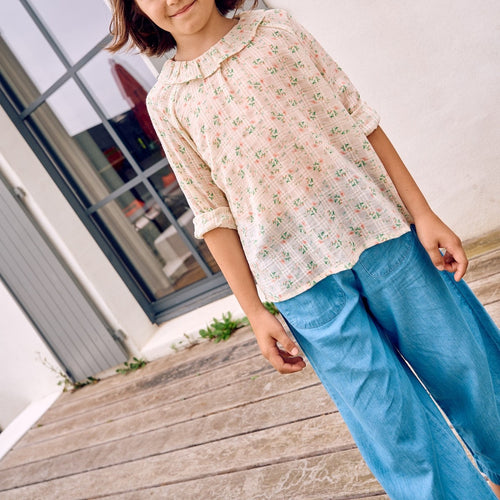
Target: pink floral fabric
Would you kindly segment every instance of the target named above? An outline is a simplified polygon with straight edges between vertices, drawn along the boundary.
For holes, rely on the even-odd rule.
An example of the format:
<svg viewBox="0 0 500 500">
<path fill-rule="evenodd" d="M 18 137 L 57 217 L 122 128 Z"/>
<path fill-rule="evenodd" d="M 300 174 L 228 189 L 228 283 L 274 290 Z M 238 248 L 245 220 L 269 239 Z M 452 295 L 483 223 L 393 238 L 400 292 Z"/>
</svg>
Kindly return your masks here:
<svg viewBox="0 0 500 500">
<path fill-rule="evenodd" d="M 328 275 L 352 267 L 364 249 L 409 231 L 410 218 L 367 137 L 379 124 L 379 116 L 363 101 L 347 76 L 311 35 L 282 10 L 260 10 L 241 13 L 239 23 L 221 40 L 198 59 L 191 61 L 167 61 L 148 99 L 149 112 L 173 170 L 195 215 L 195 236 L 199 238 L 216 227 L 236 228 L 258 286 L 267 300 L 281 301 L 303 292 Z"/>
</svg>

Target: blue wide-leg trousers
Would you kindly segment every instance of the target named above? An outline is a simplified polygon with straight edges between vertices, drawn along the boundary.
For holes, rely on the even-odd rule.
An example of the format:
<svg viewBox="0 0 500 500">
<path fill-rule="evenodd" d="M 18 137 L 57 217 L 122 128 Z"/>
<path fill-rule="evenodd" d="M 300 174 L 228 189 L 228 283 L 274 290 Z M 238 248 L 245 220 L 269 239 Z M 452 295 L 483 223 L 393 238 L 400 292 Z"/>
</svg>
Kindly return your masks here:
<svg viewBox="0 0 500 500">
<path fill-rule="evenodd" d="M 439 404 L 473 455 L 480 470 L 496 483 L 500 485 L 500 332 L 464 281 L 456 283 L 451 274 L 435 269 L 412 227 L 411 232 L 366 250 L 352 269 L 329 276 L 304 293 L 276 304 L 306 356 L 337 406 L 366 462 L 392 500 L 495 500 L 494 495 L 481 475 L 472 464 L 432 398 Z"/>
</svg>

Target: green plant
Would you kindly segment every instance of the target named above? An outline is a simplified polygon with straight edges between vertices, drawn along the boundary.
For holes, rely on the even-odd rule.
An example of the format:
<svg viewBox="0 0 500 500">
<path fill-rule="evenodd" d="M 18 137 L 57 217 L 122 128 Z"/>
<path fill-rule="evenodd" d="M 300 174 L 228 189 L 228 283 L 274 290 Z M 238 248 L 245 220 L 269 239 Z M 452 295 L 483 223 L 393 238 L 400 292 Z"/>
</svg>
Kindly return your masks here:
<svg viewBox="0 0 500 500">
<path fill-rule="evenodd" d="M 40 361 L 50 370 L 56 374 L 60 379 L 56 384 L 63 387 L 63 392 L 73 392 L 78 389 L 88 385 L 92 385 L 98 383 L 101 379 L 90 376 L 81 381 L 73 382 L 68 375 L 59 368 L 54 367 L 46 358 L 42 358 L 40 353 L 38 352 L 38 356 Z"/>
<path fill-rule="evenodd" d="M 193 347 L 199 343 L 199 339 L 194 338 L 190 335 L 186 333 L 182 334 L 186 340 L 180 340 L 171 344 L 171 346 L 170 346 L 173 351 L 178 352 L 183 349 L 189 349 Z"/>
<path fill-rule="evenodd" d="M 234 331 L 248 324 L 248 320 L 245 318 L 237 320 L 234 320 L 230 312 L 223 314 L 221 320 L 214 318 L 211 324 L 206 329 L 202 329 L 198 332 L 202 338 L 207 338 L 214 341 L 216 343 L 229 338 Z"/>
<path fill-rule="evenodd" d="M 99 378 L 95 378 L 95 377 L 90 376 L 85 379 L 85 380 L 72 383 L 73 387 L 71 390 L 73 391 L 80 388 L 88 385 L 92 385 L 97 383 L 101 380 Z"/>
<path fill-rule="evenodd" d="M 130 362 L 125 362 L 123 363 L 124 367 L 116 369 L 116 372 L 122 374 L 127 374 L 133 371 L 135 371 L 147 365 L 148 361 L 147 361 L 143 359 L 138 359 L 137 357 L 133 357 L 133 360 Z"/>
<path fill-rule="evenodd" d="M 176 353 L 180 351 L 182 346 L 182 341 L 180 341 L 176 343 L 175 342 L 170 345 L 170 348 Z"/>
<path fill-rule="evenodd" d="M 274 315 L 278 315 L 279 313 L 279 311 L 275 304 L 271 302 L 264 302 L 263 304 L 268 311 L 272 314 Z"/>
</svg>

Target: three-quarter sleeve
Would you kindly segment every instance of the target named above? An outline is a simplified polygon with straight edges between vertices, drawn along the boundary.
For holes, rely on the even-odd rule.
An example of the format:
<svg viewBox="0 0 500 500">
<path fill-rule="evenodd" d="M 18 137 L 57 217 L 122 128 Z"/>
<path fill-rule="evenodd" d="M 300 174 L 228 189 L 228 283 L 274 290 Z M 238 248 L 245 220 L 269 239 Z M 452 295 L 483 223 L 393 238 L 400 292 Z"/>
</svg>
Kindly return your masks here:
<svg viewBox="0 0 500 500">
<path fill-rule="evenodd" d="M 374 109 L 361 99 L 360 94 L 346 74 L 336 62 L 326 51 L 316 39 L 301 25 L 288 14 L 290 25 L 295 34 L 299 37 L 302 45 L 306 50 L 320 73 L 334 89 L 345 108 L 353 118 L 356 124 L 363 132 L 367 136 L 375 130 L 379 124 L 380 120 L 378 113 Z"/>
<path fill-rule="evenodd" d="M 171 167 L 194 215 L 194 236 L 199 239 L 210 230 L 220 227 L 236 229 L 236 224 L 232 214 L 226 197 L 222 190 L 215 184 L 210 167 L 203 160 L 199 155 L 187 132 L 167 119 L 159 109 L 148 100 L 148 108 L 151 119 Z"/>
</svg>

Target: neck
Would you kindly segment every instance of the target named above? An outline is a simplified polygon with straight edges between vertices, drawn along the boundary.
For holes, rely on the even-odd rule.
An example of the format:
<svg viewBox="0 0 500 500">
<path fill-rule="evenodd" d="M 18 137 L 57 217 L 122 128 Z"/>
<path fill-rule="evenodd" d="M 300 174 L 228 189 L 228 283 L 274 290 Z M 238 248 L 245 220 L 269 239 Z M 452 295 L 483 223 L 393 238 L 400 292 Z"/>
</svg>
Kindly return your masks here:
<svg viewBox="0 0 500 500">
<path fill-rule="evenodd" d="M 196 33 L 178 37 L 176 38 L 177 50 L 174 59 L 177 61 L 187 61 L 195 59 L 207 51 L 222 38 L 238 23 L 238 19 L 230 19 L 222 16 L 217 10 L 212 17 L 211 22 L 206 25 L 202 30 Z"/>
</svg>

